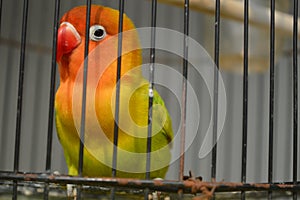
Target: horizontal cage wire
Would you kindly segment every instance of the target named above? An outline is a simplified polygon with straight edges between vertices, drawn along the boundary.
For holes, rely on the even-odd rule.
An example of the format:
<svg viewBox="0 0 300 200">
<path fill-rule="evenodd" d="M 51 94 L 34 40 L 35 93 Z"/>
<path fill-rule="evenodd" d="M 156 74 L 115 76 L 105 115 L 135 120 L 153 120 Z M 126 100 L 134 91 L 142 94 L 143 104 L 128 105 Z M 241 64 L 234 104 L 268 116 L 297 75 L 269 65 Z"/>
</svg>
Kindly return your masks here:
<svg viewBox="0 0 300 200">
<path fill-rule="evenodd" d="M 298 0 L 277 1 L 273 0 L 151 0 L 111 1 L 99 0 L 73 1 L 0 0 L 0 161 L 0 199 L 168 199 L 298 199 L 300 195 L 299 150 L 300 141 L 298 126 L 298 36 Z"/>
</svg>

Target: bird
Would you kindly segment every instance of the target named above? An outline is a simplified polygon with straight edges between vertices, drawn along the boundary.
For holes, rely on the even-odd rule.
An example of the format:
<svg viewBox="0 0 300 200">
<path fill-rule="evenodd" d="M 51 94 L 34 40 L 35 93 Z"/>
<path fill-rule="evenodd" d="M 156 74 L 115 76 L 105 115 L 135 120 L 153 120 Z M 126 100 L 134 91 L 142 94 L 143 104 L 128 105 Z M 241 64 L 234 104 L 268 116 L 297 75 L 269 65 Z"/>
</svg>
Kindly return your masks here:
<svg viewBox="0 0 300 200">
<path fill-rule="evenodd" d="M 118 49 L 119 11 L 105 6 L 92 4 L 90 12 L 90 20 L 89 35 L 86 36 L 86 13 L 87 9 L 85 5 L 75 7 L 65 13 L 61 18 L 57 33 L 57 43 L 56 60 L 58 64 L 60 78 L 55 97 L 55 119 L 58 138 L 63 149 L 69 175 L 74 176 L 79 175 L 78 171 L 80 140 L 80 126 L 83 84 L 82 78 L 84 62 L 85 42 L 88 36 L 89 47 L 88 52 L 86 116 L 84 134 L 83 166 L 81 175 L 96 177 L 112 177 L 114 146 L 114 131 L 115 123 L 118 122 L 118 140 L 116 157 L 115 176 L 122 178 L 135 178 L 144 179 L 146 175 L 148 126 L 149 96 L 153 97 L 152 116 L 151 148 L 149 173 L 151 179 L 158 178 L 164 178 L 168 170 L 171 158 L 172 141 L 174 137 L 171 118 L 163 99 L 155 88 L 151 91 L 150 82 L 143 76 L 141 68 L 143 64 L 142 57 L 142 51 L 139 36 L 135 26 L 131 19 L 124 13 L 123 18 L 122 47 L 121 66 L 119 86 L 119 109 L 118 120 L 115 119 L 117 88 Z"/>
</svg>

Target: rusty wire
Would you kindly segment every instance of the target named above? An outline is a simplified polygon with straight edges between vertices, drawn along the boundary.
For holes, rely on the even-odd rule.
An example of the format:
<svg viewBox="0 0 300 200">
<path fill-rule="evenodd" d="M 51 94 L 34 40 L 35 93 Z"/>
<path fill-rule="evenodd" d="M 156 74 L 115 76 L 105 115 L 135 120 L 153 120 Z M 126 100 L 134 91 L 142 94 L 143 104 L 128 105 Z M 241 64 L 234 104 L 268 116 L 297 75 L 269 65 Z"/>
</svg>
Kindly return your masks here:
<svg viewBox="0 0 300 200">
<path fill-rule="evenodd" d="M 4 172 L 0 172 L 0 180 L 5 181 L 37 182 L 46 183 L 54 183 L 62 185 L 71 184 L 84 185 L 91 186 L 114 187 L 125 188 L 138 189 L 142 189 L 149 188 L 150 190 L 154 190 L 167 192 L 174 193 L 201 193 L 205 190 L 215 189 L 215 192 L 252 191 L 293 191 L 300 192 L 300 181 L 295 184 L 291 182 L 275 183 L 252 183 L 230 182 L 216 182 L 214 181 L 208 182 L 197 180 L 191 178 L 187 180 L 183 181 L 157 180 L 143 180 L 137 179 L 115 178 L 106 178 L 84 177 L 76 177 L 72 176 L 49 174 L 51 175 L 40 173 L 22 173 Z"/>
</svg>

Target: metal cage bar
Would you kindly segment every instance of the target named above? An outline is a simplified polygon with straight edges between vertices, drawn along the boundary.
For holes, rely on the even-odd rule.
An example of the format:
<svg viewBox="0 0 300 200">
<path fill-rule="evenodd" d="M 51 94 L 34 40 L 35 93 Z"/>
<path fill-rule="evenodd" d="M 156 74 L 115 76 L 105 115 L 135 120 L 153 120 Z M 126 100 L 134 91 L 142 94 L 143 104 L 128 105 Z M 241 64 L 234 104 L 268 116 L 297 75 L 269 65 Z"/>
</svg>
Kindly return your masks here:
<svg viewBox="0 0 300 200">
<path fill-rule="evenodd" d="M 153 109 L 152 111 L 153 104 L 154 84 L 155 61 L 155 53 L 156 29 L 157 6 L 157 0 L 152 0 L 151 21 L 151 42 L 150 55 L 149 76 L 149 88 L 148 109 L 148 120 L 147 139 L 147 143 L 146 150 L 147 154 L 146 163 L 146 179 L 150 179 L 150 174 L 151 168 L 150 170 L 151 162 L 151 158 L 152 136 L 152 119 Z"/>
<path fill-rule="evenodd" d="M 88 63 L 89 43 L 89 28 L 90 24 L 91 4 L 91 0 L 87 0 L 86 3 L 86 20 L 85 35 L 86 35 L 85 39 L 84 58 L 83 78 L 82 98 L 81 116 L 80 137 L 79 157 L 78 164 L 78 176 L 82 176 L 83 171 L 84 155 L 84 144 L 86 117 L 86 103 L 87 85 L 88 67 Z"/>
<path fill-rule="evenodd" d="M 122 58 L 122 54 L 123 28 L 123 19 L 125 3 L 124 0 L 119 0 L 119 14 L 118 35 L 118 53 L 117 61 L 116 82 L 116 88 L 115 109 L 115 115 L 113 143 L 114 144 L 113 149 L 112 170 L 112 177 L 116 177 L 117 173 L 117 168 L 118 144 L 119 134 L 118 136 L 119 130 L 119 119 L 120 99 L 120 88 L 121 68 L 122 62 L 121 64 Z M 115 188 L 112 188 L 111 193 L 111 199 L 115 199 Z"/>
<path fill-rule="evenodd" d="M 154 191 L 155 190 L 176 193 L 178 192 L 189 193 L 202 192 L 202 186 L 210 189 L 215 187 L 217 192 L 251 191 L 300 191 L 300 181 L 297 182 L 297 184 L 293 184 L 293 182 L 286 182 L 280 183 L 276 182 L 270 183 L 244 183 L 246 184 L 231 182 L 205 182 L 199 181 L 199 182 L 190 180 L 184 181 L 155 180 L 146 180 L 119 178 L 107 178 L 85 177 L 76 177 L 61 175 L 50 175 L 35 173 L 18 173 L 6 172 L 0 171 L 0 180 L 18 181 L 31 182 L 46 182 L 60 184 L 60 185 L 73 184 L 92 186 L 105 187 L 117 187 L 126 188 L 143 189 L 148 188 Z"/>
<path fill-rule="evenodd" d="M 216 144 L 217 138 L 217 133 L 218 123 L 217 125 L 218 119 L 218 94 L 219 74 L 219 58 L 220 38 L 220 0 L 216 0 L 215 9 L 215 35 L 214 42 L 215 40 L 214 49 L 214 60 L 216 67 L 215 65 L 214 76 L 214 86 L 213 107 L 213 140 L 212 142 L 214 146 L 213 147 L 212 151 L 211 178 L 214 179 L 216 178 L 217 160 L 217 142 Z"/>
<path fill-rule="evenodd" d="M 1 24 L 2 20 L 2 10 L 3 0 L 0 0 L 0 34 L 1 32 L 1 26 L 2 22 Z"/>
<path fill-rule="evenodd" d="M 53 32 L 53 40 L 52 47 L 53 45 L 52 51 L 51 70 L 50 91 L 49 104 L 48 125 L 47 147 L 46 156 L 46 161 L 45 170 L 48 172 L 52 171 L 51 170 L 51 166 L 52 146 L 53 132 L 54 112 L 55 93 L 56 79 L 56 67 L 57 69 L 56 60 L 56 56 L 57 48 L 56 50 L 57 44 L 57 33 L 59 26 L 59 16 L 60 4 L 60 0 L 56 0 L 55 3 L 54 19 Z"/>
<path fill-rule="evenodd" d="M 81 119 L 80 134 L 78 162 L 78 176 L 82 176 L 83 175 L 84 155 L 84 146 L 85 136 L 86 116 L 86 100 L 87 88 L 88 68 L 88 63 L 89 43 L 89 28 L 90 24 L 91 4 L 91 0 L 87 0 L 86 3 L 86 18 L 85 25 L 86 23 L 85 32 L 85 36 L 86 34 L 85 40 L 84 55 L 83 77 L 82 92 L 82 98 L 81 115 Z M 81 190 L 80 186 L 77 186 L 77 199 L 81 200 Z"/>
<path fill-rule="evenodd" d="M 249 35 L 248 37 L 249 31 L 249 0 L 244 0 L 244 58 L 243 62 L 244 66 L 243 75 L 243 114 L 242 135 L 242 155 L 241 176 L 241 182 L 244 183 L 246 182 L 247 168 L 247 140 L 248 130 L 247 132 L 248 126 L 248 46 L 249 48 L 248 43 Z M 245 193 L 246 192 L 242 192 L 241 200 L 246 198 Z"/>
<path fill-rule="evenodd" d="M 153 123 L 152 119 L 153 111 L 152 109 L 153 105 L 154 85 L 155 60 L 155 56 L 156 50 L 155 52 L 156 32 L 156 27 L 157 7 L 157 0 L 152 0 L 151 13 L 151 42 L 150 54 L 149 75 L 149 87 L 148 96 L 149 94 L 148 103 L 148 121 L 147 134 L 146 155 L 146 172 L 145 177 L 148 181 L 150 179 L 151 165 L 151 158 L 152 138 L 152 129 Z M 147 188 L 146 187 L 145 192 L 144 199 L 146 200 L 148 199 L 149 189 Z"/>
<path fill-rule="evenodd" d="M 268 165 L 268 182 L 271 183 L 273 182 L 273 153 L 274 133 L 274 109 L 275 89 L 275 85 L 274 87 L 275 79 L 275 0 L 270 0 L 270 52 L 270 80 L 269 101 L 269 144 Z M 268 197 L 268 199 L 272 199 L 272 192 L 269 192 Z"/>
<path fill-rule="evenodd" d="M 118 142 L 118 132 L 119 126 L 118 128 L 119 121 L 119 117 L 120 97 L 120 83 L 121 71 L 122 51 L 122 41 L 123 37 L 122 33 L 123 29 L 123 22 L 124 8 L 125 4 L 124 0 L 119 0 L 119 17 L 118 36 L 118 52 L 117 65 L 116 88 L 116 92 L 115 107 L 116 105 L 115 112 L 115 118 L 113 144 L 114 144 L 113 151 L 112 170 L 112 177 L 115 177 L 117 173 L 117 158 L 118 148 L 117 150 Z"/>
<path fill-rule="evenodd" d="M 22 27 L 21 38 L 20 58 L 19 75 L 18 91 L 17 108 L 16 129 L 15 135 L 14 164 L 14 173 L 17 173 L 19 170 L 20 150 L 21 134 L 21 132 L 22 112 L 23 92 L 24 81 L 25 63 L 26 38 L 27 34 L 28 9 L 28 0 L 24 0 L 23 7 Z M 17 181 L 14 181 L 13 188 L 13 197 L 11 197 L 15 200 L 17 199 Z"/>
<path fill-rule="evenodd" d="M 293 176 L 293 183 L 295 184 L 297 183 L 298 167 L 298 36 L 297 38 L 298 32 L 298 0 L 294 0 L 293 21 L 294 21 L 293 28 Z M 293 199 L 296 200 L 297 198 L 297 192 L 293 192 Z"/>
<path fill-rule="evenodd" d="M 188 41 L 189 33 L 189 0 L 185 0 L 184 7 L 184 35 L 183 48 L 184 46 L 183 53 L 183 57 L 184 55 L 183 62 L 183 66 L 182 72 L 183 76 L 182 87 L 182 100 L 181 98 L 182 104 L 181 127 L 181 136 L 180 143 L 181 141 L 180 152 L 180 163 L 179 178 L 182 182 L 184 175 L 184 161 L 185 147 L 186 127 L 187 99 L 187 89 L 188 69 L 188 51 L 189 39 Z"/>
<path fill-rule="evenodd" d="M 56 72 L 57 64 L 56 66 L 57 38 L 57 33 L 59 26 L 59 18 L 60 4 L 60 0 L 56 0 L 55 3 L 54 17 L 53 28 L 52 59 L 51 60 L 51 73 L 49 103 L 48 124 L 47 142 L 46 153 L 46 160 L 45 169 L 46 173 L 51 173 L 51 163 L 52 151 L 53 131 L 54 114 L 55 100 L 56 76 Z M 49 186 L 46 182 L 44 189 L 44 199 L 47 200 L 49 196 Z"/>
</svg>

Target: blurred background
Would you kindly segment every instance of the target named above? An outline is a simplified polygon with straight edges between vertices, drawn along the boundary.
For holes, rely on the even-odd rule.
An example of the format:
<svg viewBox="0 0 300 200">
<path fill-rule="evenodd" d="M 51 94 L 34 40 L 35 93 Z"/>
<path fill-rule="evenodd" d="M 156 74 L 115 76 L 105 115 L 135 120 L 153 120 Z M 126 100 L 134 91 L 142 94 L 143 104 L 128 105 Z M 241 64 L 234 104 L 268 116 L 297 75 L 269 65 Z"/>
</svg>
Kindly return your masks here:
<svg viewBox="0 0 300 200">
<path fill-rule="evenodd" d="M 54 1 L 30 0 L 29 8 L 25 65 L 25 74 L 21 139 L 20 171 L 31 172 L 41 172 L 45 170 L 48 116 L 52 43 L 53 35 Z M 217 156 L 217 180 L 239 182 L 241 174 L 242 124 L 243 67 L 243 24 L 236 20 L 221 18 L 220 47 L 220 71 L 225 85 L 227 100 L 226 106 L 227 110 L 226 119 L 222 133 L 218 141 Z M 268 159 L 269 101 L 269 27 L 260 27 L 250 26 L 249 45 L 249 95 L 247 182 L 267 182 Z M 0 49 L 0 170 L 13 170 L 14 145 L 18 80 L 19 66 L 23 0 L 3 0 L 1 16 Z M 292 181 L 292 38 L 290 34 L 276 33 L 275 94 L 274 150 L 274 181 Z M 200 159 L 198 153 L 211 118 L 212 103 L 210 100 L 208 90 L 201 77 L 195 76 L 191 68 L 188 75 L 188 80 L 193 83 L 199 101 L 201 118 L 199 124 L 199 130 L 195 139 L 185 154 L 185 175 L 190 170 L 197 176 L 202 176 L 204 180 L 210 181 L 211 174 L 211 153 L 204 158 Z M 190 16 L 190 36 L 203 46 L 212 58 L 214 57 L 214 15 L 191 9 Z M 183 32 L 183 7 L 179 7 L 159 1 L 157 8 L 157 26 Z M 146 0 L 125 0 L 125 12 L 133 21 L 137 27 L 148 27 L 151 23 L 151 2 Z M 174 95 L 165 88 L 158 86 L 160 92 L 165 101 L 171 115 L 175 132 L 180 128 L 181 113 Z M 63 174 L 67 173 L 63 152 L 55 132 L 53 136 L 52 171 L 58 171 Z M 156 51 L 156 62 L 173 67 L 180 72 L 183 59 L 162 51 Z M 60 16 L 73 7 L 85 4 L 84 0 L 62 0 L 60 7 Z M 276 9 L 288 14 L 292 12 L 292 1 L 288 0 L 276 1 Z M 178 179 L 179 162 L 175 161 L 171 166 L 167 175 L 166 179 Z M 99 4 L 118 9 L 118 0 L 94 0 L 93 4 Z M 267 0 L 250 0 L 250 7 L 260 6 L 268 8 L 269 4 Z M 143 53 L 145 63 L 149 62 L 150 52 L 146 50 Z M 179 146 L 174 144 L 173 151 L 174 156 L 179 150 Z M 187 131 L 187 138 L 194 134 Z M 57 73 L 57 87 L 59 82 Z"/>
</svg>

